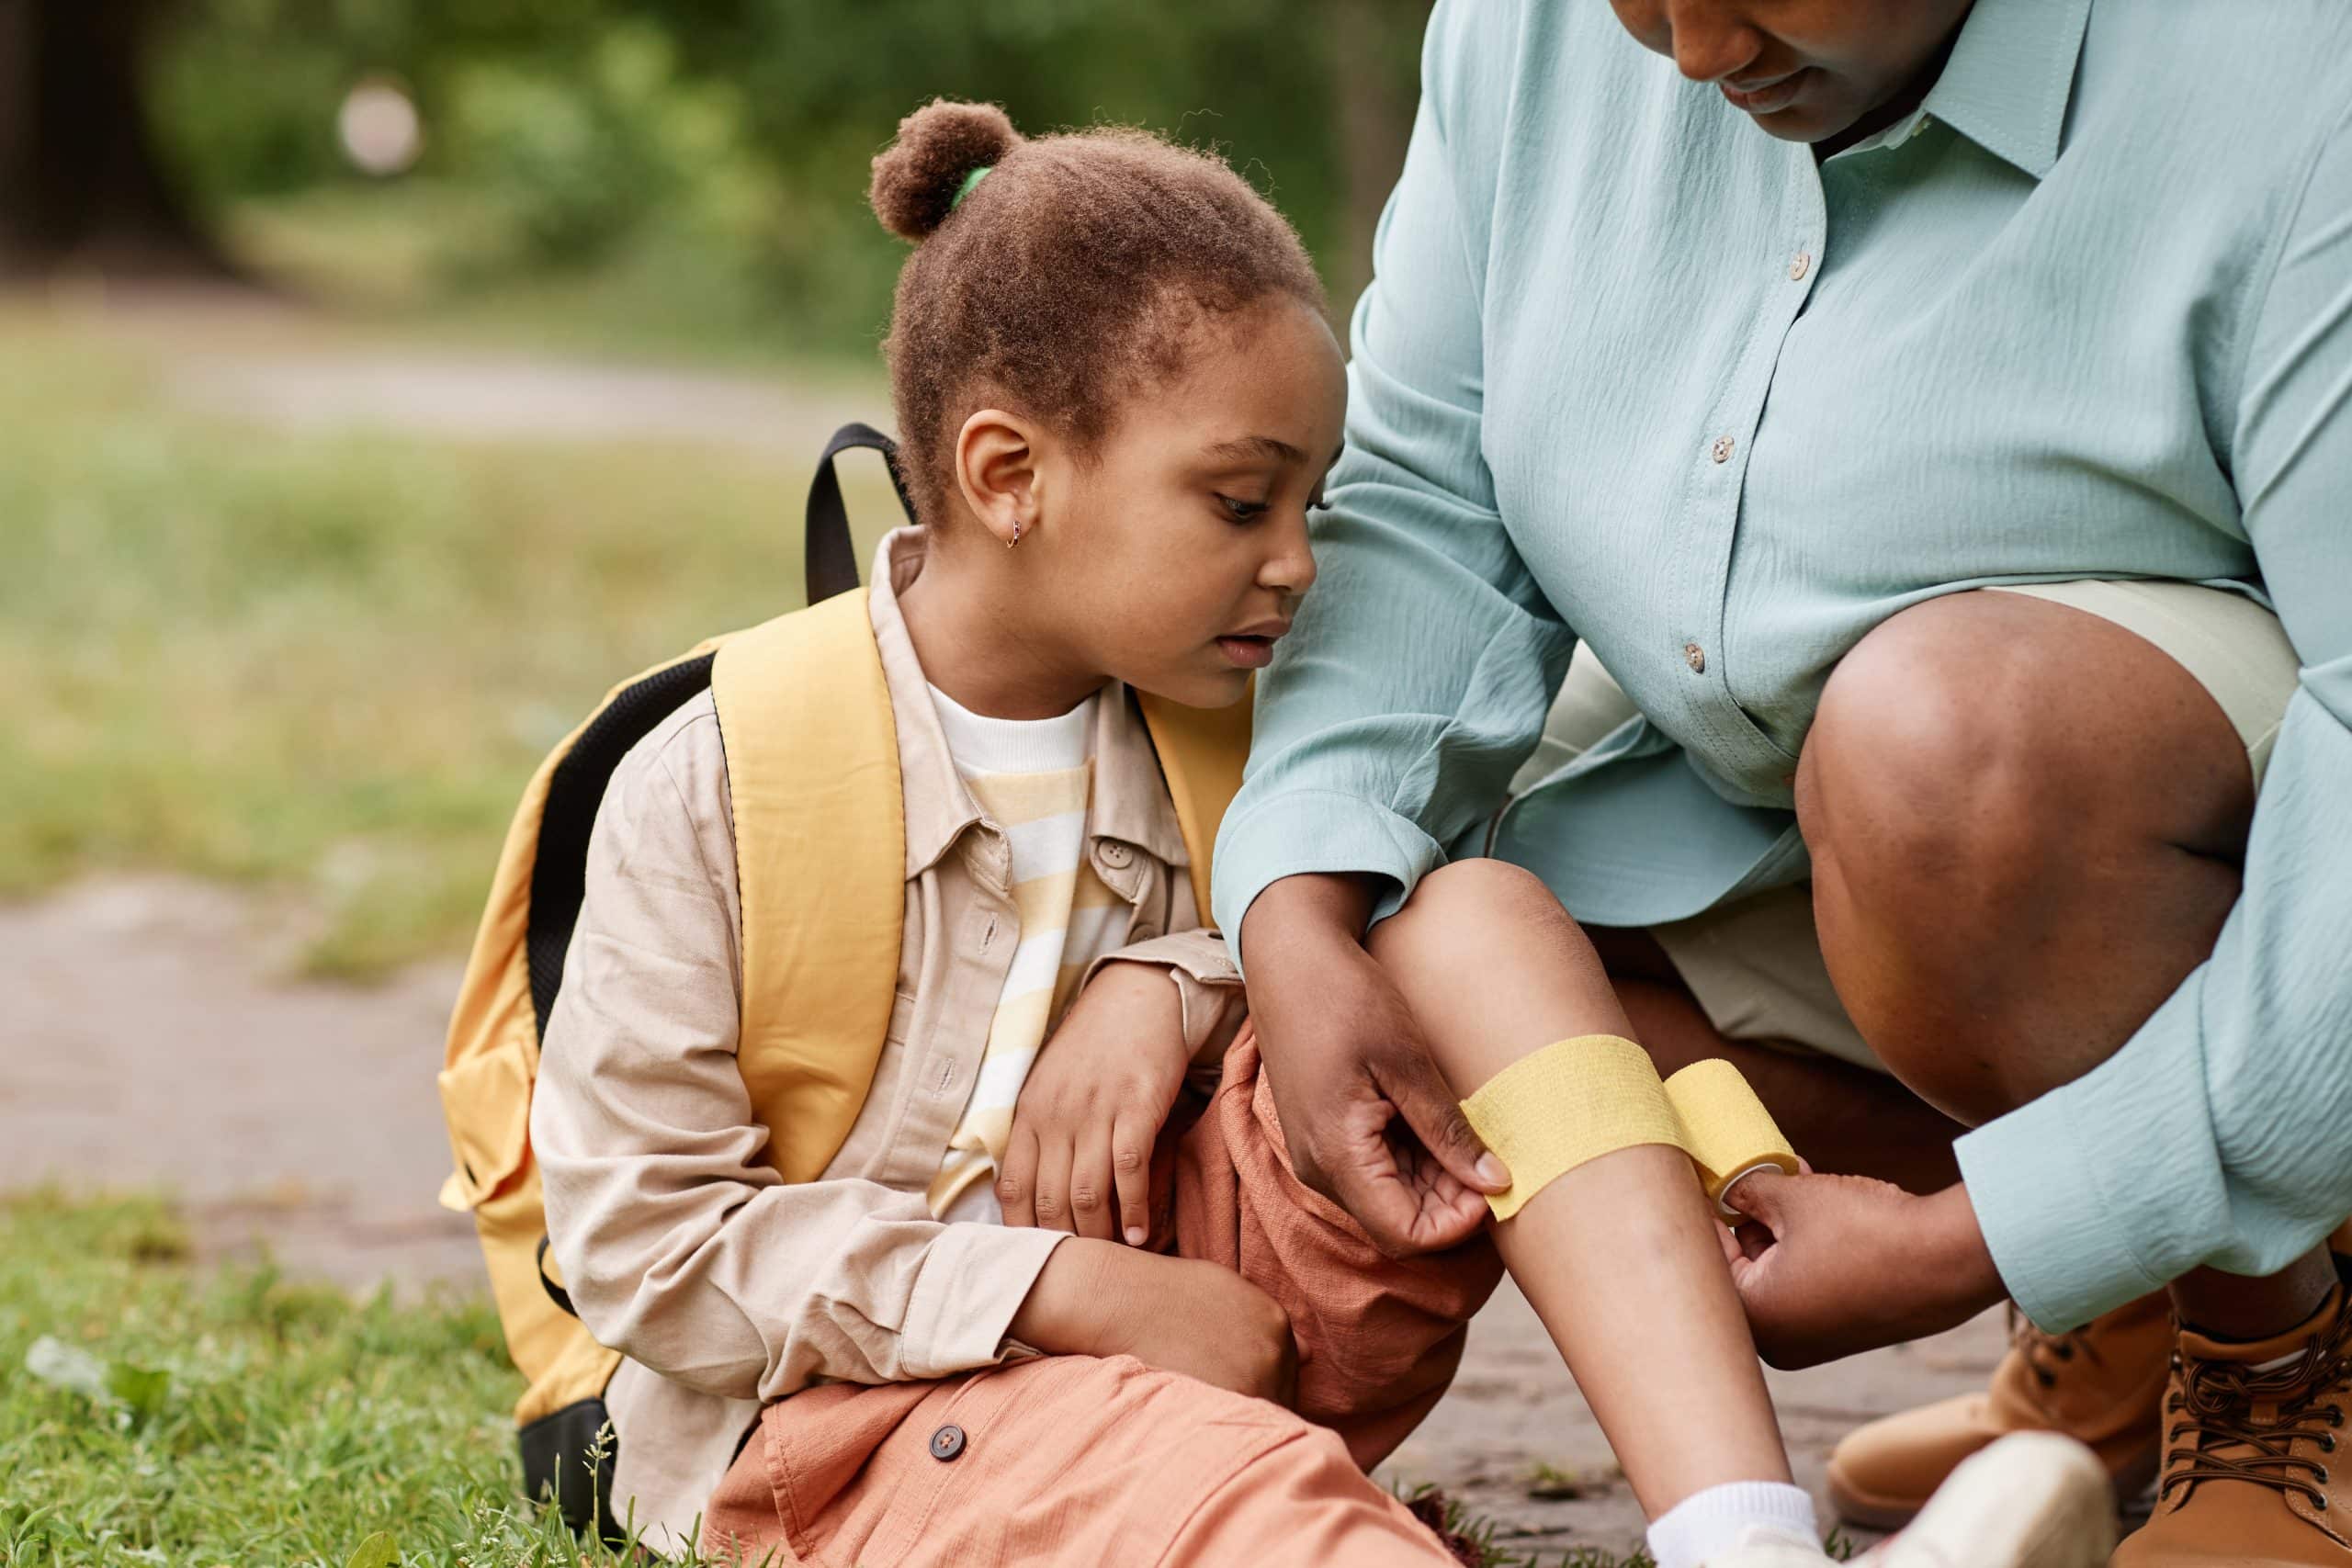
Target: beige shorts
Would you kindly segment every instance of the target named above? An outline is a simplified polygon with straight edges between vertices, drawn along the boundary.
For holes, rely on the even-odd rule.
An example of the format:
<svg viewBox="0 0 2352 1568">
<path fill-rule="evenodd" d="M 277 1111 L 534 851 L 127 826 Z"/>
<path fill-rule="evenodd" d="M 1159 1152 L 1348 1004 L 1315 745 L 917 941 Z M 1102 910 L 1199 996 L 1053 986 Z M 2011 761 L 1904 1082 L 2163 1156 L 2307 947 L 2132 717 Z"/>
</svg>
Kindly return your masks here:
<svg viewBox="0 0 2352 1568">
<path fill-rule="evenodd" d="M 1683 920 L 1650 928 L 1703 1010 L 1724 1037 L 1804 1047 L 1872 1068 L 1883 1068 L 1849 1020 L 1830 981 L 1815 933 L 1809 883 L 1757 895 Z M 2190 672 L 2216 700 L 2245 741 L 2257 789 L 2299 674 L 2299 661 L 2274 614 L 2239 594 L 2182 582 L 2080 581 L 1992 590 L 2046 599 L 2098 615 L 2155 644 Z M 1541 755 L 1553 766 L 1592 744 L 1634 711 L 1600 664 L 1581 649 L 1552 712 Z"/>
</svg>

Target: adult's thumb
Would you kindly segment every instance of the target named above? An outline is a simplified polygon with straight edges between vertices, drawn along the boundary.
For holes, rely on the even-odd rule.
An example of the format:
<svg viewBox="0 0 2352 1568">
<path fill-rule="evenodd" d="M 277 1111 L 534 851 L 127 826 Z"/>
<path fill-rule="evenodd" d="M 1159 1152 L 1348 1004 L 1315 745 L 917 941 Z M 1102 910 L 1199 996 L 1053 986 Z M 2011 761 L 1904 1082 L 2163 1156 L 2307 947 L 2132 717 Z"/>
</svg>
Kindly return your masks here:
<svg viewBox="0 0 2352 1568">
<path fill-rule="evenodd" d="M 1793 1179 L 1775 1168 L 1765 1168 L 1741 1177 L 1722 1191 L 1719 1201 L 1727 1207 L 1777 1232 L 1784 1211 L 1788 1184 Z"/>
<path fill-rule="evenodd" d="M 1503 1162 L 1489 1151 L 1468 1122 L 1459 1103 L 1425 1052 L 1414 1049 L 1382 1076 L 1380 1087 L 1420 1141 L 1446 1169 L 1471 1190 L 1490 1195 L 1507 1190 L 1512 1179 Z"/>
</svg>

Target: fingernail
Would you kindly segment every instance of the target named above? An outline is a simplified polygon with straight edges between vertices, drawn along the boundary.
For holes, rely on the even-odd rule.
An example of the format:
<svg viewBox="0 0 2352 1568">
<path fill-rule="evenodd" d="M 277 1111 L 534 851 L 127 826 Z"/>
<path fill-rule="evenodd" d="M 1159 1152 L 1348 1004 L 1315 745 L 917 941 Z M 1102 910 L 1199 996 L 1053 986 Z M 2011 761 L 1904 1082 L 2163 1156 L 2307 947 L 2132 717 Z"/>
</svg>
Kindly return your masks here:
<svg viewBox="0 0 2352 1568">
<path fill-rule="evenodd" d="M 1482 1156 L 1475 1168 L 1480 1179 L 1490 1185 L 1498 1188 L 1507 1188 L 1511 1179 L 1507 1168 L 1499 1159 L 1490 1152 Z"/>
<path fill-rule="evenodd" d="M 1147 1233 L 1142 1227 L 1129 1226 L 1125 1232 L 1125 1240 L 1131 1246 L 1141 1247 L 1147 1240 Z"/>
</svg>

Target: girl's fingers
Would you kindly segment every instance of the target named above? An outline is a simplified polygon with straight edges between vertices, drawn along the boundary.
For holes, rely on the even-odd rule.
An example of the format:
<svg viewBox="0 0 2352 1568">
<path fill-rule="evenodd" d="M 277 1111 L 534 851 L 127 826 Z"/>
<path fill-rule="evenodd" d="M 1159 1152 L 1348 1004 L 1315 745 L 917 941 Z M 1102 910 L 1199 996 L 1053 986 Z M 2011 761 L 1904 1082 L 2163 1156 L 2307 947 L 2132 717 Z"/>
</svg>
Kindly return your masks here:
<svg viewBox="0 0 2352 1568">
<path fill-rule="evenodd" d="M 1068 1181 L 1073 1224 L 1071 1228 L 1080 1235 L 1101 1240 L 1114 1240 L 1118 1230 L 1117 1198 L 1112 1178 L 1112 1131 L 1106 1122 L 1097 1121 L 1080 1129 Z"/>
<path fill-rule="evenodd" d="M 1036 1224 L 1041 1227 L 1075 1234 L 1070 1201 L 1071 1153 L 1069 1143 L 1057 1136 L 1048 1135 L 1038 1138 L 1038 1164 L 1033 1182 Z"/>
<path fill-rule="evenodd" d="M 1039 1162 L 1039 1153 L 1035 1138 L 1024 1122 L 1016 1122 L 1009 1139 L 1004 1165 L 1000 1171 L 997 1190 L 1005 1225 L 1033 1227 L 1037 1224 L 1035 1199 L 1035 1182 Z"/>
<path fill-rule="evenodd" d="M 1148 1120 L 1129 1112 L 1122 1115 L 1113 1126 L 1111 1144 L 1111 1165 L 1117 1201 L 1117 1224 L 1121 1236 L 1131 1246 L 1143 1247 L 1149 1237 L 1149 1179 L 1152 1146 L 1158 1130 L 1148 1124 Z"/>
</svg>

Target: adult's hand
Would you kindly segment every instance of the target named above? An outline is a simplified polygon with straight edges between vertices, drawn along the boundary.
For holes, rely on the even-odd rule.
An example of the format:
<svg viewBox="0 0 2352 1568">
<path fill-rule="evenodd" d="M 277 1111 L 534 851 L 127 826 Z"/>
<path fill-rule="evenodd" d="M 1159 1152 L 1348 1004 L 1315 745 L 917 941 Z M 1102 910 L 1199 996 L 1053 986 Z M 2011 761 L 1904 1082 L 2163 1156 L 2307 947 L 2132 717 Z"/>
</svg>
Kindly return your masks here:
<svg viewBox="0 0 2352 1568">
<path fill-rule="evenodd" d="M 1373 896 L 1360 877 L 1305 874 L 1275 882 L 1253 901 L 1240 935 L 1251 1010 L 1292 1166 L 1304 1182 L 1346 1208 L 1382 1251 L 1398 1257 L 1457 1246 L 1476 1233 L 1488 1213 L 1483 1196 L 1508 1187 L 1510 1175 L 1474 1133 L 1430 1055 L 1409 1007 L 1361 942 Z"/>
<path fill-rule="evenodd" d="M 2005 1290 L 1962 1185 L 1922 1198 L 1882 1181 L 1851 1175 L 1784 1175 L 1768 1170 L 1747 1177 L 1726 1190 L 1723 1201 L 1747 1217 L 1736 1235 L 1727 1232 L 1726 1255 L 1760 1353 L 1770 1365 L 1785 1369 L 1805 1367 L 1952 1328 L 2004 1298 Z"/>
</svg>

